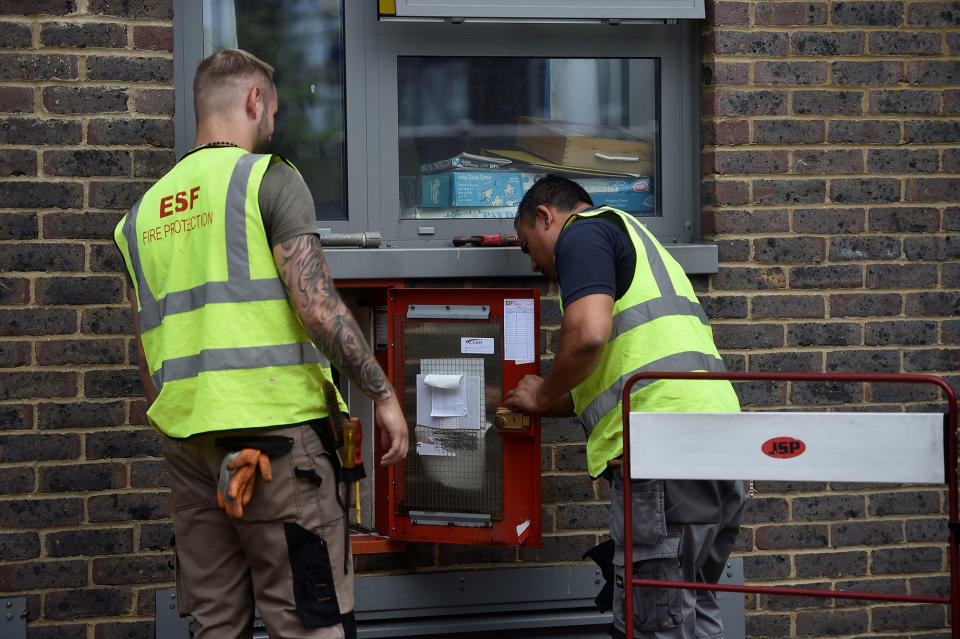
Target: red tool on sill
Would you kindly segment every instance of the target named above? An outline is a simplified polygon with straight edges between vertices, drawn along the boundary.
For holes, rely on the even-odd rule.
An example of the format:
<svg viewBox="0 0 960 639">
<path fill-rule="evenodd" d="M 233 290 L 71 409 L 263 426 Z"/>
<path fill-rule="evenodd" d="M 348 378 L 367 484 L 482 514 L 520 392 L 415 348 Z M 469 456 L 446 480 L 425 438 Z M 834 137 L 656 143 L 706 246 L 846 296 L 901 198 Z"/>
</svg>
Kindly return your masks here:
<svg viewBox="0 0 960 639">
<path fill-rule="evenodd" d="M 453 246 L 473 245 L 480 246 L 513 246 L 519 244 L 519 240 L 518 235 L 492 234 L 487 235 L 473 235 L 469 237 L 457 236 L 453 238 Z"/>
</svg>

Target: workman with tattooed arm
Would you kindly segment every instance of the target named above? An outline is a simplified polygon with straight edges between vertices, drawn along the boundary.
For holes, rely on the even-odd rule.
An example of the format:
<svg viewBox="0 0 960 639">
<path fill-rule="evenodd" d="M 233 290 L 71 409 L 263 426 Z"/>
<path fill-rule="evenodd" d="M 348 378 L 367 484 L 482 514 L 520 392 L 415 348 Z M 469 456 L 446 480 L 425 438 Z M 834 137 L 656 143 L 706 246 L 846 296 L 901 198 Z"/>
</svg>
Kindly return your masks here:
<svg viewBox="0 0 960 639">
<path fill-rule="evenodd" d="M 196 639 L 250 638 L 255 602 L 271 636 L 290 639 L 355 637 L 352 558 L 339 479 L 340 464 L 329 417 L 347 409 L 331 384 L 331 362 L 372 400 L 383 450 L 382 465 L 404 460 L 408 446 L 407 425 L 393 389 L 356 322 L 335 290 L 320 245 L 311 193 L 296 169 L 279 156 L 254 153 L 271 139 L 278 102 L 272 67 L 247 52 L 228 48 L 200 62 L 193 82 L 197 129 L 196 145 L 136 203 L 115 229 L 115 238 L 134 284 L 133 311 L 150 424 L 163 435 L 163 453 L 168 466 L 174 524 L 179 614 L 193 616 Z"/>
</svg>

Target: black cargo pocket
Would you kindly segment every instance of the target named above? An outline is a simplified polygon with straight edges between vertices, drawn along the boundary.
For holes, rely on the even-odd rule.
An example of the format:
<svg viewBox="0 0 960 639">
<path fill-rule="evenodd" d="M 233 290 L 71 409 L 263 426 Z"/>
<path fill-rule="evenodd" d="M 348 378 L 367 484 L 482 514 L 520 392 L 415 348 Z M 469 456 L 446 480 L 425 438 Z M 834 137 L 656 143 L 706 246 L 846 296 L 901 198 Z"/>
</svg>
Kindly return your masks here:
<svg viewBox="0 0 960 639">
<path fill-rule="evenodd" d="M 664 487 L 663 480 L 654 480 L 638 481 L 634 480 L 631 486 L 632 494 L 633 541 L 636 546 L 655 546 L 661 543 L 667 533 L 664 505 Z M 611 525 L 611 536 L 620 548 L 624 545 L 623 480 L 621 474 L 615 473 L 613 481 L 613 499 L 615 500 Z"/>
<path fill-rule="evenodd" d="M 284 527 L 288 548 L 296 607 L 304 626 L 309 628 L 331 626 L 341 623 L 342 619 L 338 604 L 327 546 L 323 539 L 296 523 L 285 522 Z"/>
<path fill-rule="evenodd" d="M 682 621 L 682 603 L 683 591 L 675 588 L 643 588 L 635 590 L 634 604 L 635 624 L 637 629 L 647 632 L 656 632 L 669 630 L 678 626 Z M 634 564 L 634 572 L 637 578 L 665 581 L 680 581 L 679 561 L 675 558 L 658 558 L 644 560 Z"/>
<path fill-rule="evenodd" d="M 671 630 L 683 622 L 683 603 L 684 591 L 680 589 L 651 587 L 634 587 L 633 603 L 634 625 L 636 632 L 659 632 Z M 664 581 L 680 581 L 680 535 L 668 535 L 656 546 L 637 546 L 634 550 L 633 576 L 637 578 Z M 625 569 L 620 559 L 614 559 L 614 578 L 613 611 L 616 629 L 624 625 L 625 591 Z"/>
<path fill-rule="evenodd" d="M 179 616 L 184 617 L 192 613 L 194 602 L 184 577 L 179 556 L 174 543 L 174 563 L 177 611 Z"/>
</svg>

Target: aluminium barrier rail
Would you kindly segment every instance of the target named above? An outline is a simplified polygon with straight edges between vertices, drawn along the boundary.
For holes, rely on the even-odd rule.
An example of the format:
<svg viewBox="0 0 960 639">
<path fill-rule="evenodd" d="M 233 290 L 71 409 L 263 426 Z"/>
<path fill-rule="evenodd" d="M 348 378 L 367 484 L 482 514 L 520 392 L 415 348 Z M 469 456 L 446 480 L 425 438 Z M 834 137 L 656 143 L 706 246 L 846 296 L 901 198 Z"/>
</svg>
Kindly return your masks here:
<svg viewBox="0 0 960 639">
<path fill-rule="evenodd" d="M 948 509 L 950 597 L 875 592 L 843 591 L 788 587 L 721 584 L 644 579 L 633 576 L 633 534 L 624 534 L 625 574 L 629 583 L 625 590 L 625 636 L 633 638 L 634 586 L 917 603 L 949 604 L 952 639 L 960 639 L 960 558 L 958 554 L 957 398 L 953 388 L 938 376 L 914 374 L 805 373 L 797 372 L 678 372 L 655 371 L 638 373 L 628 380 L 622 392 L 624 495 L 624 531 L 632 531 L 632 480 L 641 478 L 710 479 L 753 479 L 945 483 L 948 487 Z M 638 381 L 663 379 L 751 381 L 926 384 L 940 387 L 948 404 L 947 413 L 805 412 L 690 413 L 631 413 L 630 394 Z M 723 451 L 737 456 L 738 464 L 715 463 Z M 875 463 L 885 454 L 898 464 Z M 632 460 L 631 448 L 642 444 L 641 452 Z M 883 436 L 863 438 L 863 434 L 883 431 Z M 683 441 L 683 454 L 677 455 L 677 441 Z M 727 431 L 717 437 L 720 423 Z M 913 428 L 904 438 L 904 425 Z M 729 435 L 732 423 L 735 436 Z"/>
</svg>

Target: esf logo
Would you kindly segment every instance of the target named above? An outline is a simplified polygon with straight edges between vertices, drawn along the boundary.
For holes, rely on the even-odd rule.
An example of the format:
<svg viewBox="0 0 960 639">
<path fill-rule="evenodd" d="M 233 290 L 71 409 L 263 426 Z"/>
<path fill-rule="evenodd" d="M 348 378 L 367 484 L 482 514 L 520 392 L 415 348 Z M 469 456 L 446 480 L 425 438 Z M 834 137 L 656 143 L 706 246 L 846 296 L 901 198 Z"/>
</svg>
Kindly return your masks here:
<svg viewBox="0 0 960 639">
<path fill-rule="evenodd" d="M 198 193 L 201 187 L 197 186 L 187 191 L 181 191 L 173 195 L 169 195 L 162 198 L 160 202 L 160 218 L 166 217 L 171 215 L 175 212 L 179 213 L 193 208 L 195 200 L 199 197 Z"/>
<path fill-rule="evenodd" d="M 803 441 L 789 437 L 778 437 L 770 439 L 763 443 L 761 448 L 762 452 L 768 456 L 775 458 L 782 459 L 797 457 L 804 452 L 806 447 Z"/>
</svg>

